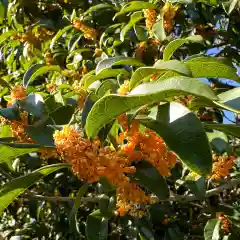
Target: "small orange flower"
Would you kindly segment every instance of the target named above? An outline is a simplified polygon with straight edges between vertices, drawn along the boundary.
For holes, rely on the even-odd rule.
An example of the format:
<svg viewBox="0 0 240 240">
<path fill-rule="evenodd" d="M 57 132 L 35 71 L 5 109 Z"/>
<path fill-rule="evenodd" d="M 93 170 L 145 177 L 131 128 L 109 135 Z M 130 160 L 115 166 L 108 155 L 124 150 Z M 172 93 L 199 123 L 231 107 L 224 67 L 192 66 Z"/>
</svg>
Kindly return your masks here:
<svg viewBox="0 0 240 240">
<path fill-rule="evenodd" d="M 229 156 L 223 155 L 225 156 L 219 156 L 215 154 L 213 154 L 213 159 L 214 163 L 213 164 L 212 174 L 210 178 L 210 179 L 217 180 L 217 181 L 229 175 L 230 171 L 234 165 L 235 163 L 236 157 L 234 156 Z"/>
<path fill-rule="evenodd" d="M 129 91 L 129 80 L 125 80 L 123 84 L 120 86 L 119 93 L 121 95 L 126 95 Z"/>
<path fill-rule="evenodd" d="M 230 231 L 231 225 L 232 225 L 229 219 L 223 214 L 222 214 L 218 217 L 221 222 L 221 228 L 225 233 L 229 233 Z"/>
<path fill-rule="evenodd" d="M 85 38 L 91 40 L 96 40 L 97 36 L 97 34 L 96 30 L 87 26 L 83 24 L 79 21 L 75 20 L 73 20 L 73 26 L 78 30 L 82 31 L 84 35 Z"/>
</svg>

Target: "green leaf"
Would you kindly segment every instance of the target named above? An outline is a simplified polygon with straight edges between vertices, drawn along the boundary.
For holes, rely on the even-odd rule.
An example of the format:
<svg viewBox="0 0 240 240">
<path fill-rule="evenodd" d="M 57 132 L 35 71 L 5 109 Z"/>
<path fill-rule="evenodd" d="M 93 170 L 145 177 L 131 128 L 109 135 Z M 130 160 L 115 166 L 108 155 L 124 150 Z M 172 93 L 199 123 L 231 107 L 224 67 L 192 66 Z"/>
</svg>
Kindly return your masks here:
<svg viewBox="0 0 240 240">
<path fill-rule="evenodd" d="M 198 175 L 192 174 L 191 173 L 185 178 L 186 182 L 185 182 L 187 186 L 196 197 L 200 200 L 204 199 L 205 198 L 206 190 L 206 183 L 205 178 Z"/>
<path fill-rule="evenodd" d="M 209 219 L 204 229 L 204 239 L 207 240 L 219 240 L 220 238 L 220 233 L 219 235 L 220 227 L 220 222 L 221 224 L 220 220 L 216 219 Z"/>
<path fill-rule="evenodd" d="M 149 83 L 140 85 L 133 90 L 129 95 L 122 96 L 111 94 L 102 98 L 95 103 L 88 116 L 86 124 L 86 130 L 88 137 L 95 137 L 102 127 L 118 116 L 130 110 L 146 104 L 151 103 L 155 101 L 163 101 L 174 96 L 183 95 L 191 95 L 200 96 L 212 100 L 218 99 L 210 87 L 206 84 L 202 82 L 195 79 L 184 77 L 174 77 L 155 83 Z"/>
<path fill-rule="evenodd" d="M 111 93 L 116 93 L 118 87 L 117 82 L 115 79 L 106 79 L 108 80 L 103 81 L 97 90 L 97 92 L 96 93 L 99 98 L 103 97 L 106 93 L 106 92 L 110 90 Z"/>
<path fill-rule="evenodd" d="M 0 115 L 9 120 L 19 120 L 20 118 L 19 111 L 17 105 L 15 105 L 15 104 L 11 106 L 6 108 L 0 108 Z"/>
<path fill-rule="evenodd" d="M 88 215 L 86 225 L 86 235 L 88 240 L 106 240 L 108 235 L 108 220 L 104 218 L 101 214 L 99 210 L 98 210 Z"/>
<path fill-rule="evenodd" d="M 170 70 L 177 73 L 184 75 L 191 76 L 191 73 L 188 68 L 185 64 L 180 62 L 180 61 L 175 60 L 165 61 L 160 60 L 155 63 L 153 67 L 141 67 L 136 70 L 133 74 L 130 80 L 129 87 L 131 89 L 132 89 L 140 82 L 152 74 L 159 73 L 159 74 L 167 72 Z"/>
<path fill-rule="evenodd" d="M 95 75 L 87 75 L 89 76 L 84 79 L 84 88 L 86 89 L 94 82 L 98 80 L 106 79 L 107 78 L 116 77 L 120 74 L 125 75 L 123 76 L 127 76 L 130 74 L 124 69 L 103 69 L 99 74 Z"/>
<path fill-rule="evenodd" d="M 166 39 L 166 35 L 164 27 L 164 23 L 163 25 L 164 21 L 162 16 L 160 19 L 160 20 L 155 23 L 152 28 L 152 33 L 158 40 L 163 41 Z"/>
<path fill-rule="evenodd" d="M 50 47 L 50 49 L 54 49 L 53 48 L 57 40 L 62 37 L 64 33 L 65 33 L 72 28 L 74 27 L 72 25 L 68 25 L 70 26 L 67 26 L 60 30 L 58 32 L 54 37 L 51 42 Z"/>
<path fill-rule="evenodd" d="M 120 40 L 123 42 L 126 35 L 133 26 L 144 17 L 142 11 L 140 11 L 133 13 L 131 16 L 131 18 L 128 24 L 123 27 L 120 34 Z"/>
<path fill-rule="evenodd" d="M 108 209 L 109 205 L 110 199 L 106 194 L 103 194 L 98 197 L 99 209 L 102 215 L 107 218 L 110 216 Z"/>
<path fill-rule="evenodd" d="M 211 123 L 213 124 L 205 123 L 203 124 L 204 128 L 213 130 L 212 129 L 220 131 L 233 136 L 240 138 L 240 127 L 239 125 L 229 124 L 219 124 Z"/>
<path fill-rule="evenodd" d="M 237 70 L 233 66 L 231 62 L 230 62 L 225 58 L 207 57 L 203 56 L 201 57 L 195 57 L 188 60 L 184 61 L 187 66 L 188 66 L 192 73 L 193 77 L 200 78 L 204 77 L 223 78 L 234 80 L 240 83 L 240 79 L 236 72 Z"/>
<path fill-rule="evenodd" d="M 207 135 L 210 143 L 215 152 L 216 152 L 221 155 L 229 150 L 228 138 L 227 135 L 222 132 L 216 131 L 212 132 L 207 132 Z"/>
<path fill-rule="evenodd" d="M 5 208 L 7 208 L 9 204 L 22 194 L 24 191 L 42 178 L 50 174 L 63 168 L 68 168 L 71 166 L 68 164 L 54 164 L 52 165 L 46 166 L 39 169 L 31 173 L 21 177 L 13 179 L 13 180 L 5 184 L 1 190 L 0 191 L 0 213 L 2 213 Z"/>
<path fill-rule="evenodd" d="M 72 117 L 74 113 L 75 108 L 73 106 L 67 105 L 65 106 L 63 106 L 59 108 L 55 111 L 50 114 L 50 116 L 54 121 L 56 125 L 63 125 L 68 124 Z"/>
<path fill-rule="evenodd" d="M 146 161 L 141 161 L 136 164 L 136 171 L 133 175 L 133 180 L 141 186 L 145 188 L 155 194 L 160 200 L 164 200 L 168 198 L 169 196 L 169 191 L 168 186 L 164 177 L 162 177 L 158 171 L 153 165 Z"/>
<path fill-rule="evenodd" d="M 79 230 L 77 220 L 77 214 L 79 207 L 80 209 L 81 202 L 81 198 L 87 193 L 89 186 L 89 184 L 88 183 L 84 183 L 80 188 L 74 201 L 74 205 L 69 215 L 69 224 L 73 232 L 79 232 Z"/>
<path fill-rule="evenodd" d="M 26 154 L 38 151 L 38 148 L 29 148 L 23 149 L 25 148 L 19 149 L 21 148 L 15 148 L 3 145 L 0 145 L 0 163 L 7 161 L 10 161 L 16 159 L 16 158 Z"/>
<path fill-rule="evenodd" d="M 134 26 L 134 30 L 138 40 L 138 41 L 142 42 L 140 41 L 147 41 L 148 39 L 148 32 L 146 28 L 147 27 L 136 25 Z"/>
<path fill-rule="evenodd" d="M 172 102 L 173 103 L 161 105 L 157 108 L 153 108 L 147 119 L 140 121 L 148 128 L 152 129 L 160 135 L 164 140 L 169 148 L 176 153 L 179 158 L 193 171 L 200 175 L 205 176 L 211 173 L 212 169 L 212 156 L 209 142 L 206 134 L 202 125 L 200 121 L 194 113 L 180 103 Z"/>
<path fill-rule="evenodd" d="M 52 127 L 46 126 L 36 126 L 28 125 L 30 126 L 26 126 L 25 129 L 26 132 L 36 143 L 41 145 L 42 146 L 51 147 L 55 147 L 53 138 L 54 130 Z"/>
<path fill-rule="evenodd" d="M 99 74 L 104 70 L 108 68 L 111 68 L 112 66 L 123 65 L 142 66 L 144 66 L 144 64 L 143 63 L 139 61 L 134 58 L 127 57 L 123 56 L 117 56 L 119 57 L 107 58 L 109 59 L 104 59 L 97 64 L 96 69 L 96 74 Z"/>
<path fill-rule="evenodd" d="M 13 30 L 10 30 L 4 33 L 0 36 L 0 44 L 1 44 L 10 37 L 17 32 Z"/>
<path fill-rule="evenodd" d="M 32 93 L 28 95 L 26 99 L 19 101 L 19 105 L 23 108 L 29 113 L 33 114 L 35 116 L 40 118 L 43 115 L 44 107 L 45 106 L 43 97 L 39 94 Z"/>
<path fill-rule="evenodd" d="M 228 106 L 237 110 L 240 110 L 240 87 L 235 87 L 237 88 L 234 88 L 228 91 L 222 93 L 218 95 L 219 98 L 221 102 Z"/>
<path fill-rule="evenodd" d="M 28 86 L 29 82 L 29 80 L 34 73 L 40 68 L 46 65 L 43 64 L 35 64 L 31 66 L 26 72 L 23 77 L 23 86 L 26 87 Z"/>
<path fill-rule="evenodd" d="M 201 35 L 193 35 L 195 36 L 191 36 L 184 39 L 176 39 L 170 42 L 165 48 L 163 54 L 163 60 L 166 61 L 170 59 L 176 50 L 182 46 L 184 44 L 194 42 L 203 42 L 203 39 Z"/>
<path fill-rule="evenodd" d="M 133 1 L 124 6 L 124 8 L 113 17 L 115 18 L 121 15 L 129 12 L 133 12 L 144 9 L 152 8 L 154 9 L 158 7 L 154 4 L 148 2 L 138 1 Z"/>
<path fill-rule="evenodd" d="M 27 85 L 31 82 L 36 78 L 41 75 L 46 74 L 48 72 L 54 71 L 61 72 L 61 70 L 60 66 L 56 65 L 51 65 L 49 66 L 43 66 L 37 69 L 36 71 L 32 72 L 32 75 L 30 76 L 29 77 Z"/>
<path fill-rule="evenodd" d="M 0 24 L 2 24 L 4 19 L 5 11 L 4 5 L 2 1 L 0 1 Z"/>
<path fill-rule="evenodd" d="M 102 4 L 98 4 L 89 8 L 88 10 L 84 12 L 84 16 L 85 16 L 92 13 L 93 12 L 98 11 L 104 9 L 109 9 L 109 8 L 117 10 L 113 5 L 105 3 L 100 3 Z"/>
</svg>

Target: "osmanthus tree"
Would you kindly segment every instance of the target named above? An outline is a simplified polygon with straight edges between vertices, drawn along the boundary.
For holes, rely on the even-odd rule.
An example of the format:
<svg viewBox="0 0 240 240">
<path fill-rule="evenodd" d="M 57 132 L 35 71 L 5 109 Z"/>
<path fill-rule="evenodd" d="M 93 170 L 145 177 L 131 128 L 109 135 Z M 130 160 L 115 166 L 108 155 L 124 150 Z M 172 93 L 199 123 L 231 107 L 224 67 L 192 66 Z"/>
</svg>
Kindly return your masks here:
<svg viewBox="0 0 240 240">
<path fill-rule="evenodd" d="M 0 193 L 1 231 L 6 239 L 86 239 L 90 240 L 107 239 L 165 239 L 203 239 L 210 240 L 227 239 L 231 240 L 240 238 L 239 207 L 239 148 L 240 126 L 235 123 L 224 124 L 226 110 L 240 115 L 240 88 L 236 87 L 240 80 L 237 71 L 239 56 L 239 1 L 192 0 L 154 1 L 88 1 L 66 0 L 0 1 L 1 91 L 0 171 L 1 187 Z"/>
</svg>

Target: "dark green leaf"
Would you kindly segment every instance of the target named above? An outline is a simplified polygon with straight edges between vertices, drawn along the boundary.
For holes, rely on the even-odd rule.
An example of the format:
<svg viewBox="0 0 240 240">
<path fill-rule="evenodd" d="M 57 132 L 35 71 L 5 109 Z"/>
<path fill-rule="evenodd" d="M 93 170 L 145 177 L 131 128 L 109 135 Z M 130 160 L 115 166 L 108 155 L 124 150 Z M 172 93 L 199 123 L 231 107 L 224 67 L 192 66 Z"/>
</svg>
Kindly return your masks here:
<svg viewBox="0 0 240 240">
<path fill-rule="evenodd" d="M 68 25 L 70 26 L 67 26 L 64 28 L 58 31 L 58 32 L 54 37 L 51 42 L 50 47 L 50 49 L 53 49 L 54 46 L 56 41 L 63 36 L 64 32 L 65 33 L 72 28 L 74 27 L 72 25 Z"/>
<path fill-rule="evenodd" d="M 105 3 L 100 3 L 102 4 L 98 4 L 96 5 L 91 7 L 86 11 L 84 13 L 85 16 L 92 13 L 93 12 L 98 11 L 104 9 L 110 9 L 108 8 L 113 9 L 117 10 L 116 9 L 113 5 Z"/>
<path fill-rule="evenodd" d="M 203 199 L 205 198 L 206 190 L 206 182 L 205 178 L 195 174 L 196 173 L 191 174 L 191 172 L 186 178 L 186 184 L 187 186 L 195 196 L 199 199 Z"/>
<path fill-rule="evenodd" d="M 53 164 L 55 165 L 51 165 L 43 167 L 31 173 L 21 177 L 15 179 L 5 184 L 1 190 L 0 191 L 0 214 L 6 208 L 7 208 L 9 204 L 22 194 L 24 191 L 42 178 L 50 174 L 63 168 L 68 168 L 71 166 L 68 164 Z"/>
<path fill-rule="evenodd" d="M 74 113 L 75 108 L 74 107 L 70 105 L 65 105 L 67 106 L 63 106 L 59 108 L 55 111 L 53 111 L 50 115 L 50 116 L 54 121 L 56 125 L 63 125 L 68 124 L 72 117 Z"/>
<path fill-rule="evenodd" d="M 5 14 L 5 10 L 4 5 L 1 0 L 0 3 L 0 24 L 2 24 L 4 19 Z"/>
<path fill-rule="evenodd" d="M 35 78 L 48 72 L 54 71 L 61 72 L 61 68 L 57 65 L 50 65 L 48 66 L 44 66 L 39 68 L 34 72 L 33 73 L 29 79 L 28 82 L 28 84 L 34 80 Z"/>
<path fill-rule="evenodd" d="M 143 15 L 142 11 L 138 11 L 140 12 L 136 12 L 131 15 L 131 18 L 128 24 L 123 27 L 120 34 L 120 40 L 123 42 L 125 38 L 126 35 L 129 31 L 136 23 L 142 19 L 143 19 Z"/>
<path fill-rule="evenodd" d="M 185 77 L 177 77 L 164 80 L 160 82 L 143 84 L 134 89 L 129 95 L 123 96 L 115 95 L 111 94 L 102 98 L 95 103 L 88 116 L 86 124 L 86 131 L 88 136 L 92 137 L 96 136 L 101 128 L 115 118 L 120 115 L 130 110 L 146 104 L 151 103 L 155 101 L 163 101 L 168 99 L 174 96 L 181 95 L 194 95 L 213 100 L 217 99 L 217 97 L 209 86 L 198 80 Z"/>
<path fill-rule="evenodd" d="M 222 154 L 226 152 L 228 152 L 229 148 L 228 139 L 227 135 L 222 132 L 216 131 L 212 132 L 207 132 L 207 137 L 208 135 L 209 140 L 214 151 L 218 153 L 218 154 Z"/>
<path fill-rule="evenodd" d="M 15 104 L 7 108 L 0 108 L 0 115 L 9 120 L 19 120 L 20 118 L 19 110 L 18 109 L 17 104 L 16 106 Z"/>
<path fill-rule="evenodd" d="M 101 214 L 99 210 L 97 210 L 89 215 L 87 218 L 86 227 L 86 235 L 88 240 L 106 240 L 108 235 L 108 220 L 104 218 Z"/>
<path fill-rule="evenodd" d="M 26 72 L 23 77 L 23 85 L 24 87 L 28 87 L 29 81 L 29 80 L 34 73 L 40 68 L 46 65 L 43 64 L 35 64 L 31 66 Z"/>
<path fill-rule="evenodd" d="M 30 93 L 24 100 L 19 101 L 19 105 L 29 113 L 33 114 L 35 116 L 40 118 L 43 115 L 44 107 L 45 106 L 43 97 L 39 94 Z"/>
<path fill-rule="evenodd" d="M 143 161 L 141 161 L 136 164 L 136 171 L 134 175 L 133 176 L 134 181 L 135 181 L 141 186 L 145 188 L 153 193 L 161 200 L 167 199 L 169 196 L 169 190 L 165 178 L 160 175 L 157 169 L 152 166 L 149 162 Z"/>
</svg>

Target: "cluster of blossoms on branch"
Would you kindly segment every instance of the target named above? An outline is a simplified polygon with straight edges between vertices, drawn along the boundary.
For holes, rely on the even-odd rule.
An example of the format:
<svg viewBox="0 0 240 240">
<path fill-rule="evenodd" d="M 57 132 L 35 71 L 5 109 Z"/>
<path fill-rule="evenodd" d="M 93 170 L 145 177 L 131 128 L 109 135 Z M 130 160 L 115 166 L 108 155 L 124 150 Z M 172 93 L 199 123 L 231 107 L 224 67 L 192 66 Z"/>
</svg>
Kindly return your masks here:
<svg viewBox="0 0 240 240">
<path fill-rule="evenodd" d="M 175 165 L 176 157 L 174 153 L 168 151 L 168 149 L 162 139 L 153 132 L 149 130 L 140 133 L 138 130 L 139 126 L 138 122 L 134 121 L 130 129 L 124 129 L 126 130 L 123 134 L 119 136 L 118 143 L 124 140 L 128 140 L 126 144 L 121 144 L 122 147 L 118 150 L 111 149 L 110 147 L 101 147 L 98 140 L 91 141 L 82 137 L 80 132 L 79 132 L 71 126 L 66 126 L 60 131 L 55 131 L 54 138 L 57 150 L 65 161 L 71 163 L 73 172 L 81 179 L 91 182 L 97 182 L 101 177 L 105 177 L 110 183 L 116 186 L 118 215 L 123 215 L 132 209 L 135 204 L 150 204 L 153 202 L 152 197 L 144 192 L 135 182 L 131 181 L 128 175 L 135 173 L 136 169 L 132 164 L 136 161 L 144 160 L 148 161 L 156 167 L 163 176 L 169 176 L 171 168 Z"/>
<path fill-rule="evenodd" d="M 27 135 L 25 129 L 29 124 L 28 123 L 28 113 L 25 111 L 21 111 L 20 114 L 20 118 L 19 120 L 15 120 L 9 121 L 2 117 L 1 120 L 1 124 L 4 125 L 10 125 L 12 131 L 13 137 L 15 137 L 17 142 L 34 144 L 36 142 Z M 13 88 L 11 92 L 11 97 L 9 101 L 8 102 L 8 106 L 14 105 L 13 104 L 17 101 L 23 100 L 27 97 L 27 93 L 26 90 L 22 85 L 18 85 Z M 55 149 L 53 148 L 47 148 L 43 147 L 39 149 L 39 151 L 41 158 L 46 159 L 53 157 L 58 157 L 58 155 Z"/>
</svg>

